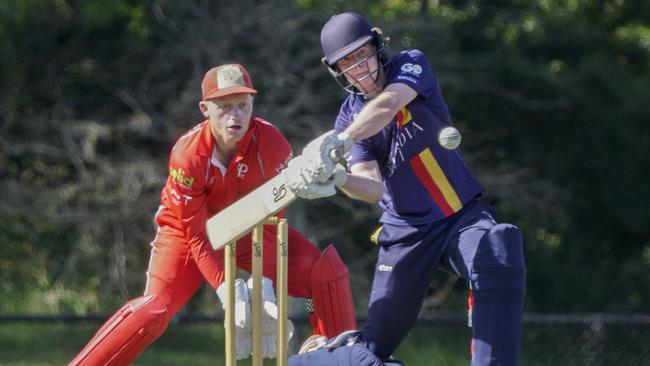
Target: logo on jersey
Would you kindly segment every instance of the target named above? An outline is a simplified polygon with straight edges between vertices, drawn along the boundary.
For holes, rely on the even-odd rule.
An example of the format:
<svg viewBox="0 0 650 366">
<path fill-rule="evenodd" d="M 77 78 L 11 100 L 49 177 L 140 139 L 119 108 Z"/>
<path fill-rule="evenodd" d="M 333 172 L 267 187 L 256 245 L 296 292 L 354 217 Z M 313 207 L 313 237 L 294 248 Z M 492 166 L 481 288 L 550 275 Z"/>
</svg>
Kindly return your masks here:
<svg viewBox="0 0 650 366">
<path fill-rule="evenodd" d="M 401 71 L 405 73 L 408 73 L 413 75 L 418 76 L 422 73 L 422 68 L 419 64 L 406 63 L 401 66 Z"/>
<path fill-rule="evenodd" d="M 291 152 L 287 157 L 284 162 L 280 163 L 275 169 L 276 172 L 279 173 L 283 170 L 287 168 L 290 160 L 293 159 L 293 155 Z"/>
<path fill-rule="evenodd" d="M 173 188 L 169 188 L 170 197 L 173 204 L 179 207 L 182 203 L 186 207 L 192 199 L 192 197 L 187 195 L 184 195 L 179 193 Z"/>
<path fill-rule="evenodd" d="M 393 269 L 393 267 L 389 265 L 383 264 L 379 264 L 378 269 L 378 271 L 383 272 L 391 272 Z"/>
<path fill-rule="evenodd" d="M 239 162 L 237 166 L 237 177 L 241 179 L 243 179 L 245 176 L 248 170 L 248 168 L 246 164 Z"/>
<path fill-rule="evenodd" d="M 174 169 L 174 168 L 170 166 L 170 174 L 171 178 L 185 188 L 190 189 L 192 188 L 193 180 L 194 182 L 194 177 L 190 176 L 188 177 L 182 168 Z"/>
<path fill-rule="evenodd" d="M 407 157 L 405 153 L 405 149 L 410 146 L 412 141 L 414 141 L 417 135 L 425 131 L 423 127 L 413 120 L 410 121 L 410 122 L 394 132 L 393 140 L 394 142 L 394 148 L 391 153 L 389 167 L 390 175 L 396 167 L 407 160 Z"/>
</svg>

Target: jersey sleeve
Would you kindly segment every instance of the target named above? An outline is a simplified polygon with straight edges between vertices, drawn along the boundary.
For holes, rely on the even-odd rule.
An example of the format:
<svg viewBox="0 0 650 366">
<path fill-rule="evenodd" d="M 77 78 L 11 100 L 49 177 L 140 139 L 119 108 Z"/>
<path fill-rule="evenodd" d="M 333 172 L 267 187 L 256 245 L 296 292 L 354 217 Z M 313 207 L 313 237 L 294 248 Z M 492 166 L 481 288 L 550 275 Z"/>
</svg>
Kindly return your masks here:
<svg viewBox="0 0 650 366">
<path fill-rule="evenodd" d="M 336 119 L 334 127 L 335 131 L 338 133 L 345 131 L 352 121 L 352 114 L 351 109 L 349 106 L 349 99 L 345 99 L 347 100 L 342 104 Z"/>
<path fill-rule="evenodd" d="M 258 119 L 260 123 L 259 132 L 259 136 L 262 140 L 260 144 L 260 161 L 262 165 L 263 173 L 263 180 L 262 184 L 276 176 L 288 166 L 288 162 L 293 158 L 293 152 L 291 146 L 285 136 L 275 126 L 264 120 Z M 285 209 L 283 209 L 276 214 L 279 217 L 284 217 Z"/>
<path fill-rule="evenodd" d="M 349 165 L 351 166 L 357 163 L 362 162 L 377 160 L 377 157 L 371 143 L 371 139 L 365 139 L 354 144 L 351 149 L 350 156 L 348 160 Z"/>
<path fill-rule="evenodd" d="M 287 139 L 279 131 L 274 138 L 275 152 L 271 155 L 270 164 L 267 170 L 271 172 L 268 176 L 268 180 L 269 179 L 277 175 L 288 166 L 288 162 L 294 157 L 293 153 L 292 148 Z"/>
<path fill-rule="evenodd" d="M 407 85 L 417 92 L 421 97 L 427 98 L 437 91 L 438 88 L 437 81 L 430 64 L 425 55 L 417 49 L 413 49 L 402 53 L 393 59 L 393 65 L 396 71 L 390 74 L 386 85 L 397 83 L 401 83 Z"/>
<path fill-rule="evenodd" d="M 183 229 L 190 246 L 205 244 L 209 245 L 205 227 L 207 219 L 207 196 L 205 190 L 205 183 L 207 178 L 209 162 L 197 155 L 186 155 L 174 148 L 169 161 L 169 175 L 162 193 L 167 197 L 166 206 L 174 213 Z"/>
<path fill-rule="evenodd" d="M 262 140 L 260 151 L 263 168 L 264 181 L 271 179 L 277 175 L 288 166 L 288 162 L 293 158 L 293 152 L 291 146 L 285 136 L 273 125 L 263 120 L 258 120 L 261 124 L 260 129 L 260 137 Z"/>
<path fill-rule="evenodd" d="M 348 165 L 351 166 L 359 162 L 377 160 L 376 155 L 372 146 L 370 138 L 356 142 L 352 147 L 350 152 L 346 158 L 348 161 Z M 354 114 L 352 113 L 352 109 L 350 105 L 353 100 L 352 97 L 348 97 L 341 107 L 335 123 L 335 131 L 339 133 L 343 132 L 352 122 L 354 118 Z"/>
</svg>

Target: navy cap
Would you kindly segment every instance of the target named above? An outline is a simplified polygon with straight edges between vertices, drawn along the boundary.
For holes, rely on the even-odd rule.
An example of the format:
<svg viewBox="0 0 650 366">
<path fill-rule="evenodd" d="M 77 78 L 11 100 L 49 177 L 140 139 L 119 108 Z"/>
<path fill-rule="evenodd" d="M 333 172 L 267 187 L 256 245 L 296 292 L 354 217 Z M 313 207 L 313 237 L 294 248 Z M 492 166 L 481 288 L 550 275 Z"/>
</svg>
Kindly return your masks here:
<svg viewBox="0 0 650 366">
<path fill-rule="evenodd" d="M 321 45 L 327 64 L 332 66 L 338 61 L 357 49 L 370 41 L 375 37 L 370 24 L 364 17 L 356 13 L 351 12 L 347 12 L 332 16 L 328 22 L 323 27 L 321 34 Z"/>
</svg>

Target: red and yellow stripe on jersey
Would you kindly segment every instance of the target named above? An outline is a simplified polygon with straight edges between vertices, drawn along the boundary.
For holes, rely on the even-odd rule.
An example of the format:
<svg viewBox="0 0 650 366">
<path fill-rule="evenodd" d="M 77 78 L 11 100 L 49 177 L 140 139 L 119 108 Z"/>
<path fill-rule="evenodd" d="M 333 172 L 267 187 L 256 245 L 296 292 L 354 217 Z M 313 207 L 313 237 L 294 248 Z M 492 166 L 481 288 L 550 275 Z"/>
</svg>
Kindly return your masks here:
<svg viewBox="0 0 650 366">
<path fill-rule="evenodd" d="M 460 210 L 463 206 L 456 192 L 429 148 L 426 148 L 421 152 L 410 160 L 410 164 L 415 174 L 420 182 L 426 189 L 429 193 L 431 197 L 446 217 Z M 396 122 L 399 128 L 402 128 L 412 121 L 412 116 L 408 109 L 404 107 L 396 114 Z"/>
<path fill-rule="evenodd" d="M 408 109 L 404 106 L 396 115 L 395 119 L 397 124 L 400 129 L 402 128 L 412 120 L 412 116 Z"/>
<path fill-rule="evenodd" d="M 420 183 L 425 187 L 436 204 L 447 217 L 460 210 L 463 206 L 456 192 L 452 186 L 429 148 L 426 148 L 416 156 L 410 160 L 410 164 Z"/>
</svg>

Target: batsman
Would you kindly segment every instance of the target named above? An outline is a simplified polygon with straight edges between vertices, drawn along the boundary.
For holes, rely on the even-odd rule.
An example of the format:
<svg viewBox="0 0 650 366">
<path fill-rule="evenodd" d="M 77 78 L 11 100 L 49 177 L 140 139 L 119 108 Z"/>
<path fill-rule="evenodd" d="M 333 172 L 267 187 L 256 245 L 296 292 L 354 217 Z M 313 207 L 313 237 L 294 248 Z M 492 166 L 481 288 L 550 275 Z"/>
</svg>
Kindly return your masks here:
<svg viewBox="0 0 650 366">
<path fill-rule="evenodd" d="M 381 30 L 373 27 L 363 16 L 355 13 L 342 13 L 332 17 L 321 30 L 321 45 L 324 55 L 323 61 L 329 72 L 349 94 L 341 106 L 333 130 L 310 143 L 303 151 L 304 160 L 312 163 L 312 167 L 302 170 L 303 184 L 334 179 L 339 187 L 350 196 L 379 206 L 381 210 L 380 229 L 373 235 L 379 249 L 370 298 L 367 319 L 360 333 L 347 334 L 329 341 L 312 339 L 304 345 L 303 351 L 312 350 L 290 358 L 289 365 L 378 365 L 390 362 L 390 358 L 414 325 L 435 270 L 443 268 L 467 280 L 470 286 L 472 335 L 471 362 L 473 366 L 512 366 L 518 364 L 520 349 L 520 328 L 525 288 L 525 269 L 522 238 L 519 228 L 509 224 L 497 223 L 492 208 L 479 201 L 484 192 L 454 144 L 439 143 L 438 133 L 451 125 L 451 116 L 429 61 L 421 51 L 413 49 L 391 54 Z M 349 173 L 330 163 L 327 154 L 333 145 L 354 142 L 349 159 Z"/>
<path fill-rule="evenodd" d="M 255 90 L 247 69 L 237 64 L 227 64 L 210 69 L 202 80 L 202 99 L 198 106 L 206 119 L 179 138 L 170 153 L 169 174 L 161 194 L 160 206 L 155 216 L 157 231 L 152 243 L 144 294 L 129 301 L 106 322 L 78 355 L 71 361 L 69 365 L 128 365 L 151 343 L 164 332 L 172 318 L 205 282 L 214 288 L 225 308 L 227 292 L 224 283 L 224 250 L 214 251 L 206 234 L 206 220 L 281 172 L 293 157 L 289 143 L 276 127 L 261 118 L 252 117 Z M 344 331 L 357 328 L 347 268 L 332 245 L 321 251 L 296 230 L 289 227 L 288 292 L 290 296 L 306 298 L 310 321 L 313 333 L 331 337 Z M 277 311 L 272 279 L 276 279 L 275 225 L 264 228 L 264 252 L 274 254 L 263 257 L 263 320 L 264 358 L 276 357 L 276 323 Z M 235 291 L 235 314 L 237 359 L 247 358 L 251 353 L 251 311 L 249 301 L 250 281 L 237 280 Z M 308 199 L 334 191 L 334 181 L 302 184 L 295 190 Z M 251 239 L 249 235 L 237 241 L 236 257 L 238 266 L 251 272 Z M 300 179 L 295 162 L 292 176 Z M 234 223 L 239 217 L 229 217 Z"/>
</svg>

